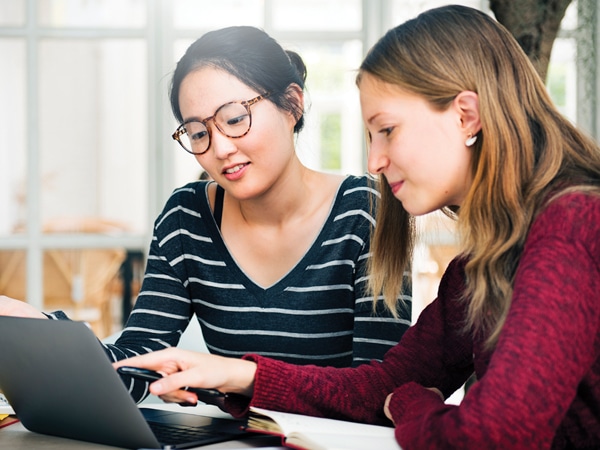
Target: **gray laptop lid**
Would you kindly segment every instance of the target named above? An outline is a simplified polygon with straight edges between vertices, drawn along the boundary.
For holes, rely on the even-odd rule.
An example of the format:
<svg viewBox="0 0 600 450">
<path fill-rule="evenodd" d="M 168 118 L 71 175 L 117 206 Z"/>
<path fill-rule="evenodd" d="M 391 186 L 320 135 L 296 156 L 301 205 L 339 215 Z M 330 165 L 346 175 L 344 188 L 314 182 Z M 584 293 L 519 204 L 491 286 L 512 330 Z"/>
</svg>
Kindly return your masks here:
<svg viewBox="0 0 600 450">
<path fill-rule="evenodd" d="M 190 414 L 172 413 L 158 414 L 171 423 L 177 415 L 186 416 L 189 421 L 197 420 L 200 424 L 220 422 L 232 435 L 228 438 L 221 437 L 179 446 L 166 446 L 158 441 L 117 373 L 113 368 L 104 350 L 91 330 L 79 322 L 4 317 L 0 316 L 0 340 L 3 344 L 0 354 L 0 387 L 21 421 L 29 431 L 127 448 L 182 448 L 231 439 L 242 433 L 238 422 L 225 419 L 215 419 Z"/>
</svg>

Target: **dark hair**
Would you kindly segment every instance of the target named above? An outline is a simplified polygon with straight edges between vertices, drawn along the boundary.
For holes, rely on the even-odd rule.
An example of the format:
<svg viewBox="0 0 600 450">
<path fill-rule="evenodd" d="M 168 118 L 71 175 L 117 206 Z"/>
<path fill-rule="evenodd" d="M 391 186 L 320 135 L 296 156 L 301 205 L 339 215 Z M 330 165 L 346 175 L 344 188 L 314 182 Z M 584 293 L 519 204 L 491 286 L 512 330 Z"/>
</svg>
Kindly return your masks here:
<svg viewBox="0 0 600 450">
<path fill-rule="evenodd" d="M 298 133 L 304 125 L 302 105 L 297 103 L 294 96 L 289 95 L 288 87 L 292 84 L 296 84 L 304 91 L 306 75 L 306 67 L 301 57 L 293 51 L 286 51 L 275 40 L 262 30 L 248 26 L 234 26 L 208 32 L 191 44 L 177 65 L 171 82 L 170 95 L 171 107 L 174 115 L 179 122 L 183 122 L 179 102 L 179 92 L 182 81 L 191 72 L 205 66 L 219 68 L 229 73 L 260 94 L 270 92 L 268 99 L 282 110 L 290 112 L 298 119 L 293 132 Z"/>
</svg>

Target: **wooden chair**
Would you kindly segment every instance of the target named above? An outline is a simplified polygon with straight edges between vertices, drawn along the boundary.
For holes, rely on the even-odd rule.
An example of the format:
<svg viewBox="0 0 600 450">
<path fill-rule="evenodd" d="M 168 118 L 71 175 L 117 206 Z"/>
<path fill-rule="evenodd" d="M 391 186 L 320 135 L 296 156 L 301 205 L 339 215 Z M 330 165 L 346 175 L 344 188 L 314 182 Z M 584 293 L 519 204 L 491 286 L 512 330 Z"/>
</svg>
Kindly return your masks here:
<svg viewBox="0 0 600 450">
<path fill-rule="evenodd" d="M 112 299 L 118 291 L 120 268 L 126 256 L 125 249 L 70 249 L 68 250 L 47 250 L 44 255 L 44 309 L 49 310 L 61 309 L 73 319 L 88 322 L 98 337 L 103 338 L 113 333 L 113 322 Z"/>
<path fill-rule="evenodd" d="M 25 300 L 26 270 L 25 251 L 21 250 L 2 250 L 0 253 L 0 294 L 15 298 L 21 300 Z"/>
<path fill-rule="evenodd" d="M 113 333 L 113 298 L 122 295 L 122 287 L 119 273 L 127 252 L 123 248 L 77 249 L 49 249 L 44 252 L 43 261 L 43 311 L 63 310 L 72 319 L 88 322 L 98 337 L 103 338 Z M 26 259 L 24 250 L 0 251 L 0 294 L 26 301 Z M 72 219 L 49 222 L 44 229 L 45 232 L 56 233 L 90 232 L 111 233 L 124 230 L 112 222 L 85 218 L 81 220 Z"/>
</svg>

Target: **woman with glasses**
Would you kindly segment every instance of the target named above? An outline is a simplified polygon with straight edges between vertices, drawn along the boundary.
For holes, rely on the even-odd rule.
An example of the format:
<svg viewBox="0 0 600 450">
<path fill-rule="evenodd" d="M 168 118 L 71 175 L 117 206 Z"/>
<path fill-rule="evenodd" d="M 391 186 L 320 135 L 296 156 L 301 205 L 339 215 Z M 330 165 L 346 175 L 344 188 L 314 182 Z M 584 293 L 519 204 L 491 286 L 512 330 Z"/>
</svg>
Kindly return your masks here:
<svg viewBox="0 0 600 450">
<path fill-rule="evenodd" d="M 174 191 L 156 221 L 145 276 L 138 299 L 120 338 L 106 349 L 114 360 L 176 345 L 195 314 L 210 353 L 236 357 L 252 352 L 298 364 L 344 367 L 382 358 L 385 352 L 397 342 L 410 324 L 410 299 L 409 274 L 394 279 L 387 288 L 404 301 L 393 315 L 380 306 L 375 312 L 372 298 L 367 295 L 365 269 L 370 257 L 370 232 L 375 223 L 371 210 L 378 197 L 375 180 L 364 176 L 341 176 L 311 171 L 300 162 L 295 151 L 295 136 L 303 127 L 305 64 L 296 53 L 284 51 L 278 43 L 261 30 L 251 27 L 232 27 L 207 33 L 191 45 L 178 63 L 172 79 L 170 96 L 173 113 L 180 124 L 172 136 L 215 181 L 196 181 Z M 407 216 L 397 231 L 411 249 L 412 224 Z M 143 398 L 146 384 L 131 385 L 135 399 Z"/>
</svg>

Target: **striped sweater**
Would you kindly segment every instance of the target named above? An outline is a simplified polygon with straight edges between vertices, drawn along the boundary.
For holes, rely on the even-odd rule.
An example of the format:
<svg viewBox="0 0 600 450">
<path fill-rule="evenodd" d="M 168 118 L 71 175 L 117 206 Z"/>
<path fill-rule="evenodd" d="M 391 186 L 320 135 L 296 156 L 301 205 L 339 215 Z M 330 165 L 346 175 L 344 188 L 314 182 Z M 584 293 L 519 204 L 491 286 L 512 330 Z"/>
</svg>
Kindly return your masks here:
<svg viewBox="0 0 600 450">
<path fill-rule="evenodd" d="M 205 342 L 211 353 L 239 358 L 247 353 L 255 353 L 293 363 L 340 367 L 358 365 L 372 359 L 381 359 L 386 351 L 398 342 L 410 323 L 410 299 L 409 277 L 405 276 L 404 302 L 398 319 L 393 319 L 379 301 L 377 314 L 373 313 L 372 297 L 366 296 L 366 263 L 369 257 L 369 235 L 374 219 L 370 212 L 370 201 L 379 196 L 366 177 L 347 176 L 339 188 L 326 221 L 314 242 L 294 268 L 273 285 L 265 288 L 254 283 L 235 262 L 227 248 L 212 215 L 207 194 L 208 181 L 194 182 L 174 191 L 156 221 L 143 284 L 132 313 L 121 336 L 114 345 L 107 345 L 107 351 L 113 360 L 177 345 L 184 330 L 195 315 L 200 324 Z M 130 386 L 134 397 L 142 398 L 144 386 Z"/>
</svg>

